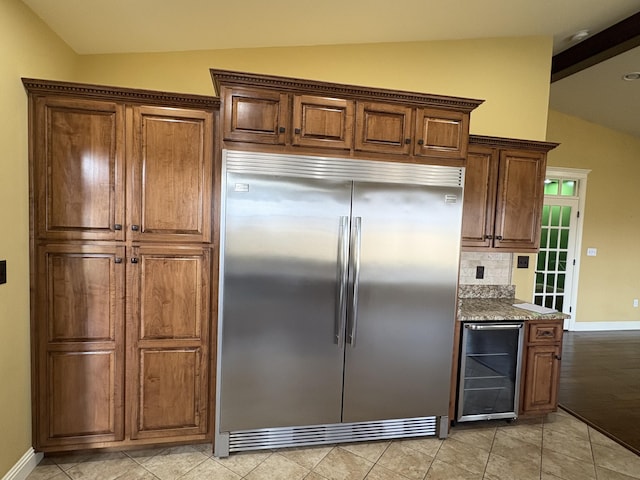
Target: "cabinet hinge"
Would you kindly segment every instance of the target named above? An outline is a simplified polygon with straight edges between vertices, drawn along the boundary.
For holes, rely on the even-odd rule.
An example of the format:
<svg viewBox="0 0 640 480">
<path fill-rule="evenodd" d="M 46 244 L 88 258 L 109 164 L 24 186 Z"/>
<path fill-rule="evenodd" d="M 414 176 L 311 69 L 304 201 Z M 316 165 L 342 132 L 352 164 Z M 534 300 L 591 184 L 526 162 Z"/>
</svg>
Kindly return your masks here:
<svg viewBox="0 0 640 480">
<path fill-rule="evenodd" d="M 580 211 L 577 211 L 577 218 L 580 218 Z"/>
<path fill-rule="evenodd" d="M 570 305 L 569 307 L 569 313 L 573 312 L 572 311 L 572 307 Z"/>
<path fill-rule="evenodd" d="M 572 261 L 572 265 L 575 266 L 576 265 L 576 261 L 574 258 Z"/>
</svg>

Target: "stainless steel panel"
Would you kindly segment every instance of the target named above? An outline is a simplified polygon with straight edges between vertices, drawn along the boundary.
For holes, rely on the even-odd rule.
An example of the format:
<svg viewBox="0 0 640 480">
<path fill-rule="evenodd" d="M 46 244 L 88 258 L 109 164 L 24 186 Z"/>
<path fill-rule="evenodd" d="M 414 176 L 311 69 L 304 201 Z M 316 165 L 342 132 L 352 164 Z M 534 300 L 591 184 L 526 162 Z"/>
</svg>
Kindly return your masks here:
<svg viewBox="0 0 640 480">
<path fill-rule="evenodd" d="M 447 415 L 448 406 L 459 253 L 462 193 L 460 188 L 356 182 L 354 188 L 353 217 L 362 217 L 356 344 L 346 346 L 343 409 L 343 421 L 350 422 L 442 415 Z M 452 202 L 450 195 L 455 195 L 458 202 Z"/>
<path fill-rule="evenodd" d="M 220 352 L 219 432 L 260 428 L 333 423 L 340 422 L 342 382 L 344 354 L 335 331 L 341 320 L 337 317 L 341 266 L 346 260 L 340 237 L 345 235 L 345 221 L 340 218 L 350 216 L 351 181 L 303 179 L 229 172 L 226 178 L 226 209 L 222 282 L 223 292 Z"/>
</svg>

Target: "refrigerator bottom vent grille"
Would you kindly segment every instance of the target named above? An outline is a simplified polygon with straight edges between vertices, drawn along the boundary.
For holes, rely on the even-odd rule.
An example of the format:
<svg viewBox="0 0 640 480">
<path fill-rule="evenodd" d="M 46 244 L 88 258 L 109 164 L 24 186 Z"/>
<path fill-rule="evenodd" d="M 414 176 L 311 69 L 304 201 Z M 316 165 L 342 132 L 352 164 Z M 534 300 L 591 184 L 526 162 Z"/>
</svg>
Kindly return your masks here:
<svg viewBox="0 0 640 480">
<path fill-rule="evenodd" d="M 430 436 L 436 435 L 436 417 L 422 417 L 416 418 L 353 423 L 345 423 L 324 425 L 272 428 L 229 432 L 229 452 L 289 447 L 294 447 L 361 441 L 368 441 L 407 437 Z"/>
</svg>

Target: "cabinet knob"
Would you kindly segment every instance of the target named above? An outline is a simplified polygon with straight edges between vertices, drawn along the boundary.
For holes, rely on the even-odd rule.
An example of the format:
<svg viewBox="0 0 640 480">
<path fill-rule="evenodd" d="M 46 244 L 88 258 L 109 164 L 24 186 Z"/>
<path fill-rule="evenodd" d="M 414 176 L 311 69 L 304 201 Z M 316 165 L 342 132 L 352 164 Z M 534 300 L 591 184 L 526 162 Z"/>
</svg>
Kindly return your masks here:
<svg viewBox="0 0 640 480">
<path fill-rule="evenodd" d="M 485 235 L 485 239 L 493 239 L 493 236 L 491 235 Z"/>
<path fill-rule="evenodd" d="M 120 224 L 115 224 L 114 226 L 114 230 L 118 230 L 116 231 L 122 230 L 122 225 Z"/>
<path fill-rule="evenodd" d="M 301 129 L 299 128 L 295 128 L 294 132 L 296 133 L 294 134 L 298 134 L 297 135 L 301 133 Z"/>
<path fill-rule="evenodd" d="M 502 236 L 496 236 L 496 239 L 500 241 L 504 239 L 503 238 Z"/>
<path fill-rule="evenodd" d="M 132 257 L 130 261 L 131 261 L 132 264 L 137 264 L 138 262 L 138 258 L 134 257 Z"/>
<path fill-rule="evenodd" d="M 424 141 L 423 139 L 419 139 L 417 143 L 419 144 L 417 145 L 424 145 Z"/>
<path fill-rule="evenodd" d="M 554 358 L 557 360 L 561 360 L 561 356 L 559 355 L 554 355 Z"/>
<path fill-rule="evenodd" d="M 132 225 L 131 228 L 132 231 L 139 231 L 139 225 Z"/>
<path fill-rule="evenodd" d="M 114 262 L 114 263 L 119 264 L 121 264 L 123 260 L 121 257 L 115 257 Z"/>
<path fill-rule="evenodd" d="M 284 127 L 279 127 L 279 133 L 284 133 L 286 132 L 286 128 Z"/>
<path fill-rule="evenodd" d="M 404 141 L 405 144 L 409 145 L 411 143 L 411 139 L 410 138 L 406 138 Z"/>
</svg>

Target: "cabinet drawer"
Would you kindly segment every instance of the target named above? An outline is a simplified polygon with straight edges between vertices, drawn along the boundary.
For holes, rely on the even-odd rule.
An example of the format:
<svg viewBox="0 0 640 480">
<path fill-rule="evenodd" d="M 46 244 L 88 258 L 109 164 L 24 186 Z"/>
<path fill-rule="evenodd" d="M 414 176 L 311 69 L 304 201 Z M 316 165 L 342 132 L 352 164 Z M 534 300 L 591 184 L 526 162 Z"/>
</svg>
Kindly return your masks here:
<svg viewBox="0 0 640 480">
<path fill-rule="evenodd" d="M 537 344 L 542 343 L 551 343 L 560 342 L 562 338 L 562 322 L 558 321 L 557 323 L 536 323 L 527 325 L 528 331 L 528 343 L 533 343 Z"/>
</svg>

